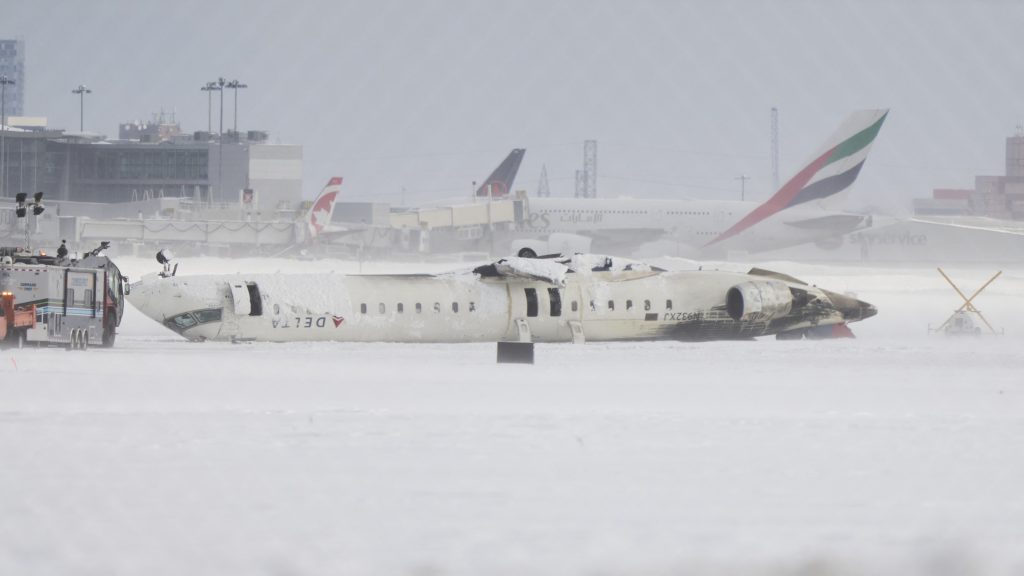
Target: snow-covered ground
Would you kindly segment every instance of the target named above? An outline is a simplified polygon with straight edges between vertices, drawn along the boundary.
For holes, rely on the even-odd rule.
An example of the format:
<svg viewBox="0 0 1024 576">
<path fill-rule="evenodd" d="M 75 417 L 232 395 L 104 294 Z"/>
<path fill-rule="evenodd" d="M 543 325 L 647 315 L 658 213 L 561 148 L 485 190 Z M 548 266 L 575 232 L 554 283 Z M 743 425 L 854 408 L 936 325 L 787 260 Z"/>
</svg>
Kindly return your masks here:
<svg viewBox="0 0 1024 576">
<path fill-rule="evenodd" d="M 853 326 L 858 340 L 556 345 L 538 346 L 535 366 L 495 365 L 493 345 L 307 344 L 189 344 L 130 308 L 115 349 L 80 353 L 52 349 L 0 351 L 0 574 L 261 574 L 560 575 L 679 574 L 1021 574 L 1024 560 L 1024 270 L 1008 270 L 976 302 L 1005 337 L 950 339 L 927 335 L 960 301 L 933 269 L 830 267 L 776 262 L 767 266 L 878 305 L 879 316 Z M 356 270 L 354 262 L 183 260 L 180 272 Z M 994 269 L 946 270 L 970 292 Z M 146 260 L 121 259 L 118 264 L 134 278 L 158 266 Z M 364 264 L 364 272 L 424 270 L 411 264 Z M 461 267 L 431 263 L 430 272 Z M 688 262 L 667 260 L 660 265 L 689 266 Z"/>
</svg>

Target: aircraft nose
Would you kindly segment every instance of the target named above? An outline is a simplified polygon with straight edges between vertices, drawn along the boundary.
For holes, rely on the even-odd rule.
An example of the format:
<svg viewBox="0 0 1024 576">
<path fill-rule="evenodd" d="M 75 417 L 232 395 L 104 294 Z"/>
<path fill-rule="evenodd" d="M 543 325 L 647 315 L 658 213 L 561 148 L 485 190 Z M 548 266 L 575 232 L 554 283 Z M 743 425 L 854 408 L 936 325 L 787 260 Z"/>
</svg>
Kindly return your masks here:
<svg viewBox="0 0 1024 576">
<path fill-rule="evenodd" d="M 847 322 L 859 321 L 876 315 L 878 311 L 876 307 L 869 303 L 860 300 L 851 296 L 825 291 L 834 306 L 843 316 Z"/>
<path fill-rule="evenodd" d="M 858 319 L 862 320 L 876 315 L 878 312 L 877 308 L 873 305 L 869 303 L 863 301 L 857 300 L 858 308 L 857 312 L 858 314 Z M 844 317 L 846 313 L 844 310 Z"/>
</svg>

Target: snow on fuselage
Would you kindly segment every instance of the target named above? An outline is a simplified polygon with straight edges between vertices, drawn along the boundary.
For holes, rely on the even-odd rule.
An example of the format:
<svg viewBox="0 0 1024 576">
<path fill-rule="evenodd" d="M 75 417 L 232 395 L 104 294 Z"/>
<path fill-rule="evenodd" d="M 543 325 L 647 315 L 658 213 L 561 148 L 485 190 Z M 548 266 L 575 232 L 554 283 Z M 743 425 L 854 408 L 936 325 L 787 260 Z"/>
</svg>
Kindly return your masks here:
<svg viewBox="0 0 1024 576">
<path fill-rule="evenodd" d="M 458 342 L 517 341 L 527 338 L 536 342 L 571 341 L 581 335 L 587 340 L 641 340 L 662 339 L 699 340 L 746 338 L 860 320 L 875 313 L 869 305 L 805 285 L 771 277 L 715 271 L 665 271 L 642 266 L 623 268 L 566 267 L 562 278 L 545 278 L 533 260 L 509 259 L 492 266 L 472 272 L 429 275 L 256 274 L 251 275 L 147 277 L 133 285 L 129 299 L 142 312 L 191 340 Z M 746 312 L 727 308 L 729 291 L 742 286 L 747 299 Z M 501 268 L 507 261 L 519 261 L 516 269 Z M 842 298 L 843 307 L 833 303 Z"/>
</svg>

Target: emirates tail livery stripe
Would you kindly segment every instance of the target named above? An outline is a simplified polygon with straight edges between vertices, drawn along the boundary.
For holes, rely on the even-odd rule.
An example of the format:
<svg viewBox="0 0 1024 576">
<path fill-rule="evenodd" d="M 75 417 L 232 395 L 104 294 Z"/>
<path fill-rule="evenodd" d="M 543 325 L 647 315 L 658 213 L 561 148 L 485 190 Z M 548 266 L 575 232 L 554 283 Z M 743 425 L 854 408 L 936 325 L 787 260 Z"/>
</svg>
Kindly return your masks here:
<svg viewBox="0 0 1024 576">
<path fill-rule="evenodd" d="M 870 114 L 869 119 L 878 118 L 868 126 L 827 149 L 784 185 L 775 195 L 710 242 L 708 246 L 736 235 L 776 213 L 792 206 L 833 196 L 850 187 L 856 179 L 866 159 L 870 147 L 889 112 L 884 110 L 855 113 L 851 120 L 859 120 L 858 115 Z"/>
</svg>

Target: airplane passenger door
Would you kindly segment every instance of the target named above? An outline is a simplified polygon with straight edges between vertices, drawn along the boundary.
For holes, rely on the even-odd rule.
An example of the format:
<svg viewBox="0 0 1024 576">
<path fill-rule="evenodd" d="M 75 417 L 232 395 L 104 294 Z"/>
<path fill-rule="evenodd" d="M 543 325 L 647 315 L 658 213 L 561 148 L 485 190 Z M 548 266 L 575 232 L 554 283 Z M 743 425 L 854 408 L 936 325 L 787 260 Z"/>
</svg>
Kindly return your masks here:
<svg viewBox="0 0 1024 576">
<path fill-rule="evenodd" d="M 233 310 L 236 316 L 248 316 L 251 311 L 251 303 L 248 289 L 245 282 L 231 282 L 229 284 L 233 305 Z"/>
</svg>

